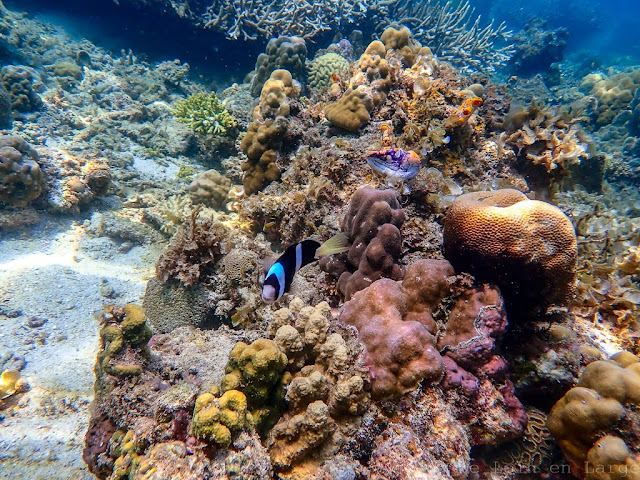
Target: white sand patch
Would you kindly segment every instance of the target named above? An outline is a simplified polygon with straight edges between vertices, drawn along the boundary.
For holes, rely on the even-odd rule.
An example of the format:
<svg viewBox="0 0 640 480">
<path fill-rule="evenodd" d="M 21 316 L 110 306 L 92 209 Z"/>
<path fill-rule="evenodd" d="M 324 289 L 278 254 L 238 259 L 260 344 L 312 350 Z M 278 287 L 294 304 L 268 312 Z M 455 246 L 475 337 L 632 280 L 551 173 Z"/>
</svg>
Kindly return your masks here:
<svg viewBox="0 0 640 480">
<path fill-rule="evenodd" d="M 156 256 L 142 247 L 135 247 L 125 252 L 117 251 L 118 244 L 107 238 L 88 238 L 82 228 L 69 221 L 54 220 L 25 236 L 18 238 L 3 238 L 0 244 L 0 355 L 8 353 L 24 357 L 26 365 L 21 374 L 30 383 L 31 391 L 7 401 L 8 407 L 0 411 L 0 478 L 61 479 L 80 479 L 91 478 L 81 458 L 88 418 L 87 409 L 93 395 L 93 368 L 98 342 L 99 327 L 97 315 L 108 303 L 141 302 L 146 280 L 152 274 Z M 40 326 L 33 326 L 33 317 L 47 320 Z"/>
</svg>

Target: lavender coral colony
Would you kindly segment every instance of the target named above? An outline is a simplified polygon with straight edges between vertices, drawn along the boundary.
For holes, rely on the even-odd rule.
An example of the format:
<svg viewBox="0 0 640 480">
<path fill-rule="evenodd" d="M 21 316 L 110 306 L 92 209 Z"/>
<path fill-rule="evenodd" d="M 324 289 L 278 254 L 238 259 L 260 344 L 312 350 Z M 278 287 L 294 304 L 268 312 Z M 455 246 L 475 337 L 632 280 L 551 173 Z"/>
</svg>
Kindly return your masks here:
<svg viewBox="0 0 640 480">
<path fill-rule="evenodd" d="M 640 194 L 620 182 L 640 175 L 631 160 L 640 144 L 639 69 L 583 74 L 561 95 L 571 106 L 538 97 L 562 59 L 567 33 L 534 20 L 514 38 L 503 24 L 483 23 L 468 2 L 390 0 L 162 1 L 128 1 L 137 8 L 160 10 L 236 49 L 237 44 L 261 46 L 253 71 L 227 88 L 190 74 L 190 66 L 179 61 L 151 64 L 124 50 L 117 60 L 85 41 L 55 60 L 23 25 L 28 19 L 0 8 L 15 27 L 0 23 L 1 50 L 10 58 L 16 45 L 34 43 L 31 60 L 3 66 L 0 77 L 0 195 L 0 229 L 19 231 L 46 218 L 74 218 L 73 231 L 96 240 L 89 260 L 112 247 L 118 260 L 109 275 L 118 278 L 128 262 L 150 261 L 139 297 L 100 286 L 105 301 L 91 321 L 96 336 L 93 393 L 81 456 L 90 474 L 99 479 L 469 480 L 526 478 L 603 480 L 640 479 L 640 348 L 637 343 L 640 306 Z M 31 396 L 19 357 L 0 355 L 0 409 L 17 416 Z M 497 70 L 513 74 L 507 85 L 492 77 Z M 0 318 L 18 317 L 1 301 Z M 81 101 L 93 98 L 92 109 L 78 110 Z M 85 249 L 74 244 L 73 265 Z M 21 328 L 30 332 L 38 322 L 32 318 Z M 47 343 L 44 333 L 29 344 Z"/>
</svg>

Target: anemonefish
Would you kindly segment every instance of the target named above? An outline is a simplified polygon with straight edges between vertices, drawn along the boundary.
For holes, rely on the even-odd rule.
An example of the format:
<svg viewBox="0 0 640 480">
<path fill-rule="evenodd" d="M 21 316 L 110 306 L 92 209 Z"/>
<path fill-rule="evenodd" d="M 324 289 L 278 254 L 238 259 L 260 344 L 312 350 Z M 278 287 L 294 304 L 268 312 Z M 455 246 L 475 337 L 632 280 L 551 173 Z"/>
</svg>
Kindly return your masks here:
<svg viewBox="0 0 640 480">
<path fill-rule="evenodd" d="M 289 246 L 270 268 L 267 273 L 263 285 L 262 296 L 263 302 L 270 303 L 279 300 L 290 287 L 295 274 L 300 268 L 317 260 L 319 256 L 342 253 L 349 249 L 348 240 L 343 232 L 332 237 L 322 244 L 313 240 L 305 240 L 299 243 Z"/>
</svg>

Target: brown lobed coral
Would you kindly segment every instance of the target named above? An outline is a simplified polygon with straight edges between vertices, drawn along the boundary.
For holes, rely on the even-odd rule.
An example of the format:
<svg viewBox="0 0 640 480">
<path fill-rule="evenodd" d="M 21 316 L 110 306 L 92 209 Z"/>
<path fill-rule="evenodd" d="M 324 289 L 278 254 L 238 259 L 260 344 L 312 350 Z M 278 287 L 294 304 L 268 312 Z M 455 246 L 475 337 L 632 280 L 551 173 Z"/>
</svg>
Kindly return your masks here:
<svg viewBox="0 0 640 480">
<path fill-rule="evenodd" d="M 243 181 L 245 193 L 249 195 L 255 193 L 267 184 L 280 178 L 280 170 L 276 163 L 277 152 L 282 145 L 283 137 L 287 129 L 288 118 L 291 112 L 290 102 L 298 96 L 299 88 L 294 82 L 290 73 L 286 70 L 274 70 L 262 88 L 259 104 L 254 111 L 254 119 L 241 143 L 241 148 L 249 159 L 241 166 L 244 172 Z"/>
<path fill-rule="evenodd" d="M 577 257 L 577 240 L 572 222 L 556 207 L 541 201 L 530 200 L 521 192 L 509 188 L 497 191 L 469 193 L 458 197 L 448 211 L 444 223 L 444 242 L 445 256 L 458 272 L 469 272 L 480 281 L 494 283 L 500 287 L 507 303 L 507 309 L 510 313 L 534 311 L 544 311 L 551 305 L 567 305 L 574 295 Z"/>
<path fill-rule="evenodd" d="M 403 268 L 398 261 L 401 252 L 402 238 L 400 232 L 405 216 L 394 191 L 390 189 L 378 190 L 368 185 L 357 190 L 352 197 L 348 211 L 344 218 L 342 227 L 351 245 L 346 257 L 326 258 L 321 261 L 321 268 L 339 277 L 338 288 L 347 300 L 351 298 L 355 292 L 361 290 L 375 281 L 384 277 L 397 280 L 403 277 Z"/>
<path fill-rule="evenodd" d="M 17 207 L 23 207 L 39 197 L 45 186 L 45 178 L 38 162 L 38 154 L 29 144 L 19 137 L 10 135 L 2 135 L 0 139 L 0 202 Z"/>
</svg>

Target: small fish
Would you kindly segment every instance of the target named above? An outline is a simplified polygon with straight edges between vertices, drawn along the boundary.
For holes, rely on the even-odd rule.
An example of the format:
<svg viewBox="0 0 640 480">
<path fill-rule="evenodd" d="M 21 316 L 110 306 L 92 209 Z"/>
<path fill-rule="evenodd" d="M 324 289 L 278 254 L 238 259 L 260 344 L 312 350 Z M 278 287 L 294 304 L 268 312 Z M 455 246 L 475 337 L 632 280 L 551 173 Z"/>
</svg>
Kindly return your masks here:
<svg viewBox="0 0 640 480">
<path fill-rule="evenodd" d="M 342 253 L 349 249 L 348 241 L 345 233 L 340 233 L 335 235 L 322 244 L 313 240 L 305 240 L 296 244 L 289 246 L 269 269 L 267 273 L 263 285 L 262 296 L 263 302 L 270 303 L 279 300 L 290 287 L 295 274 L 300 268 L 317 260 L 319 256 Z"/>
<path fill-rule="evenodd" d="M 373 170 L 387 178 L 387 181 L 393 184 L 406 181 L 411 179 L 418 175 L 421 167 L 421 160 L 417 153 L 413 151 L 406 151 L 399 149 L 388 148 L 390 149 L 371 152 L 368 155 L 367 161 Z"/>
</svg>

